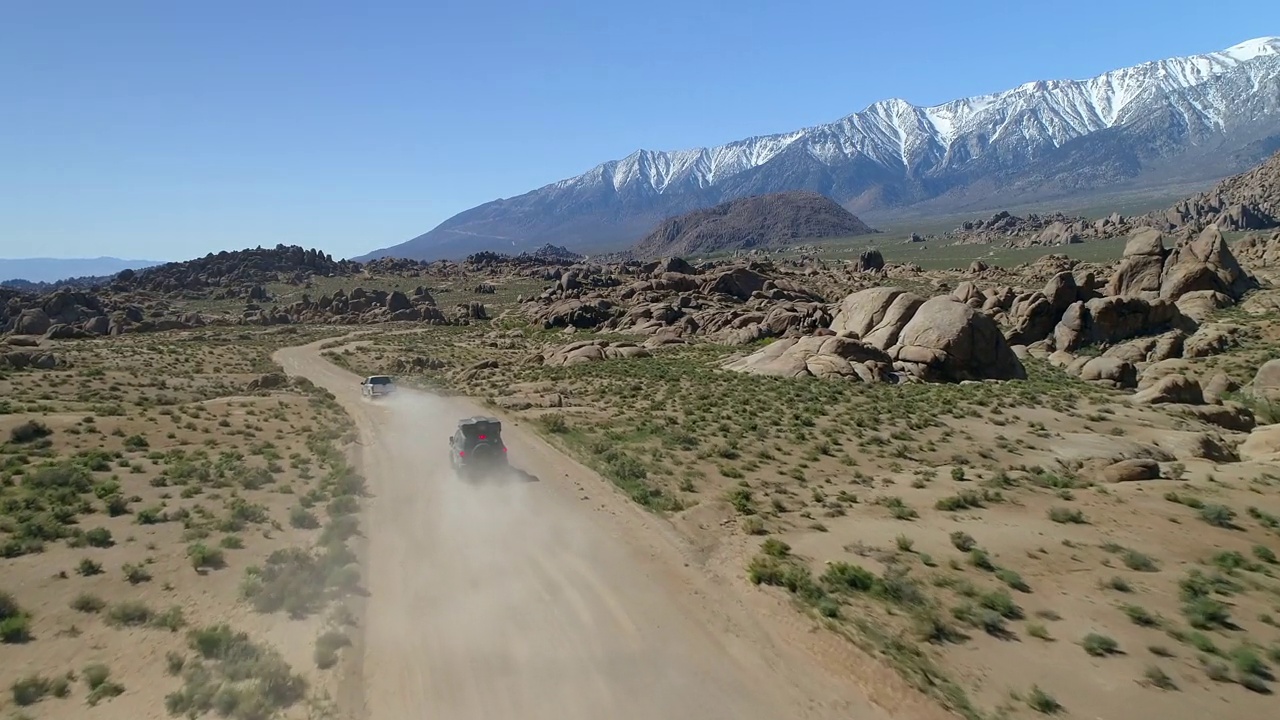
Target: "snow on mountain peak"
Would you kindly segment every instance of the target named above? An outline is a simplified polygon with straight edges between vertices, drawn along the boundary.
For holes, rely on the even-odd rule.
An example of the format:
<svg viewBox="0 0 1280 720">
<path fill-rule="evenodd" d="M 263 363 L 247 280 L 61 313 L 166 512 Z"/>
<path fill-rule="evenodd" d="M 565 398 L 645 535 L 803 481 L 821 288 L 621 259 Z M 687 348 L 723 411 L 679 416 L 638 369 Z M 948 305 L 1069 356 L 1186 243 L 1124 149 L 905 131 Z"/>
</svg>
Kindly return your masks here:
<svg viewBox="0 0 1280 720">
<path fill-rule="evenodd" d="M 618 193 L 629 187 L 659 194 L 708 187 L 762 165 L 796 145 L 823 163 L 865 157 L 879 164 L 907 169 L 948 163 L 954 144 L 964 138 L 985 137 L 985 142 L 1014 139 L 1021 143 L 1059 146 L 1075 138 L 1129 122 L 1141 115 L 1142 104 L 1154 96 L 1181 96 L 1202 125 L 1221 125 L 1223 110 L 1200 97 L 1196 88 L 1246 63 L 1280 55 L 1280 36 L 1254 38 L 1221 51 L 1151 61 L 1081 80 L 1034 80 L 1004 91 L 949 101 L 924 108 L 897 97 L 873 102 L 863 110 L 838 121 L 786 133 L 752 137 L 716 147 L 669 152 L 638 150 L 622 159 L 603 163 L 585 174 L 552 184 L 552 189 L 607 183 Z"/>
<path fill-rule="evenodd" d="M 1221 54 L 1228 56 L 1239 62 L 1245 62 L 1261 56 L 1280 54 L 1280 37 L 1262 37 L 1248 40 L 1225 50 Z"/>
</svg>

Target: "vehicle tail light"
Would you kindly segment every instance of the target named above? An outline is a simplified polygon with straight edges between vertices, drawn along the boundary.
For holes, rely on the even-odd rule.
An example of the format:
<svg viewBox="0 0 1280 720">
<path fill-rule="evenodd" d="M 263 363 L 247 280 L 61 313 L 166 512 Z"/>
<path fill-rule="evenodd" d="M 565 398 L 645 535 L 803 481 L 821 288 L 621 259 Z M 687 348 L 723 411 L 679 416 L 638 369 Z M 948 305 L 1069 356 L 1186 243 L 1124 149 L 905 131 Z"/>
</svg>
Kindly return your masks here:
<svg viewBox="0 0 1280 720">
<path fill-rule="evenodd" d="M 480 440 L 486 440 L 487 438 L 487 436 L 483 434 L 482 434 L 478 436 L 479 441 Z"/>
<path fill-rule="evenodd" d="M 502 448 L 502 452 L 506 453 L 507 452 L 507 448 L 505 446 Z"/>
<path fill-rule="evenodd" d="M 459 457 L 465 457 L 465 451 L 461 451 L 460 449 L 459 453 L 458 451 Z"/>
</svg>

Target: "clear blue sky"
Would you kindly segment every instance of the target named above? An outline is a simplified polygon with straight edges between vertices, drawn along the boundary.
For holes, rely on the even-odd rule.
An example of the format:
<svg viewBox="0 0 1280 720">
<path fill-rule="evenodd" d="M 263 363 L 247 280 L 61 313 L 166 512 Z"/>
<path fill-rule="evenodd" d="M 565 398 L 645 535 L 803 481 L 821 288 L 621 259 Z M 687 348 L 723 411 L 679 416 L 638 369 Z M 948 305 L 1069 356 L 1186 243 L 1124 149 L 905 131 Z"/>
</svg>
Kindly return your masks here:
<svg viewBox="0 0 1280 720">
<path fill-rule="evenodd" d="M 590 1 L 249 2 L 6 0 L 0 7 L 0 257 L 109 255 L 160 260 L 186 259 L 212 251 L 284 242 L 323 248 L 341 258 L 407 240 L 463 209 L 574 175 L 638 148 L 678 149 L 829 122 L 889 96 L 925 105 L 1047 78 L 1078 78 L 1149 59 L 1222 49 L 1246 39 L 1280 32 L 1280 10 L 1274 0 L 1057 2 L 969 1 L 864 2 L 652 0 L 634 3 Z"/>
</svg>

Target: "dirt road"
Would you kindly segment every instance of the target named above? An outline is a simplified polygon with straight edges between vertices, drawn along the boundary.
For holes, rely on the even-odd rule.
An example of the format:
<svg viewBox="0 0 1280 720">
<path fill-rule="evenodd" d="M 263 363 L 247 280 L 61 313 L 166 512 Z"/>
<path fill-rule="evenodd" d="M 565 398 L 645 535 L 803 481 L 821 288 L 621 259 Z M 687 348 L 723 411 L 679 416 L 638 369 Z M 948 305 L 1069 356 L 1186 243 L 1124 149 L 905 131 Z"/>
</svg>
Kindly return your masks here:
<svg viewBox="0 0 1280 720">
<path fill-rule="evenodd" d="M 368 539 L 367 586 L 361 719 L 390 720 L 413 718 L 481 719 L 742 720 L 830 718 L 878 720 L 889 717 L 844 684 L 759 641 L 762 635 L 717 598 L 717 589 L 684 564 L 662 521 L 648 517 L 601 479 L 517 424 L 503 424 L 512 465 L 531 477 L 522 482 L 473 487 L 454 478 L 447 461 L 447 440 L 458 417 L 488 413 L 467 401 L 401 389 L 396 396 L 367 402 L 360 397 L 358 379 L 320 357 L 318 344 L 283 350 L 275 357 L 289 374 L 302 375 L 335 394 L 357 423 L 364 467 L 372 492 L 365 517 Z"/>
</svg>

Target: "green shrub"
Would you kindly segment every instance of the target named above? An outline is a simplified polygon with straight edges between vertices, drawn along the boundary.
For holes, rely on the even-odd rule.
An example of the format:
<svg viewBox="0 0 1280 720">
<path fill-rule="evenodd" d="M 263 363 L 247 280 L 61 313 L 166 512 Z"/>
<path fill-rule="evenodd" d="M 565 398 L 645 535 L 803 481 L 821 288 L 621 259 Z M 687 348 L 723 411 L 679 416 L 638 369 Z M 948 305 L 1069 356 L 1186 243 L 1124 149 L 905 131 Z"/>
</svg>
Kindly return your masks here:
<svg viewBox="0 0 1280 720">
<path fill-rule="evenodd" d="M 188 547 L 187 552 L 193 568 L 198 571 L 206 569 L 219 569 L 225 566 L 224 554 L 220 549 L 208 547 L 202 543 L 194 543 Z"/>
<path fill-rule="evenodd" d="M 154 611 L 144 603 L 140 601 L 125 601 L 112 605 L 106 616 L 106 621 L 109 625 L 117 627 L 129 627 L 145 625 L 154 618 Z"/>
<path fill-rule="evenodd" d="M 102 527 L 98 527 L 90 530 L 85 533 L 85 541 L 89 546 L 97 548 L 108 548 L 115 545 L 111 532 L 107 529 Z"/>
<path fill-rule="evenodd" d="M 328 669 L 337 664 L 339 650 L 351 644 L 350 640 L 344 633 L 337 631 L 326 631 L 317 640 L 314 655 L 315 664 L 321 669 Z"/>
<path fill-rule="evenodd" d="M 106 601 L 97 596 L 86 593 L 81 593 L 71 601 L 70 606 L 77 611 L 85 613 L 97 613 L 106 607 Z"/>
<path fill-rule="evenodd" d="M 0 619 L 0 643 L 11 644 L 18 644 L 27 642 L 32 639 L 29 626 L 30 618 L 28 614 L 21 613 Z"/>
<path fill-rule="evenodd" d="M 1048 512 L 1048 518 L 1057 523 L 1086 524 L 1086 520 L 1081 510 L 1062 507 L 1052 507 Z"/>
<path fill-rule="evenodd" d="M 12 682 L 11 691 L 14 703 L 19 706 L 28 706 L 36 703 L 52 692 L 52 682 L 48 679 L 38 675 L 29 675 Z"/>
<path fill-rule="evenodd" d="M 1204 506 L 1200 511 L 1200 518 L 1212 526 L 1230 529 L 1234 527 L 1235 511 L 1223 505 L 1214 504 Z"/>
<path fill-rule="evenodd" d="M 1119 651 L 1118 643 L 1110 637 L 1094 633 L 1089 633 L 1082 641 L 1082 646 L 1088 655 L 1099 657 L 1115 654 Z"/>
<path fill-rule="evenodd" d="M 860 566 L 843 562 L 834 562 L 829 565 L 821 578 L 822 582 L 832 590 L 850 592 L 868 592 L 876 587 L 877 579 L 874 573 Z"/>
<path fill-rule="evenodd" d="M 29 420 L 11 428 L 9 435 L 10 442 L 16 444 L 23 444 L 32 442 L 36 440 L 50 436 L 53 431 L 40 421 L 36 420 Z"/>
<path fill-rule="evenodd" d="M 124 564 L 122 570 L 126 579 L 131 584 L 136 585 L 141 583 L 150 581 L 152 577 L 150 573 L 144 566 L 135 564 Z"/>
<path fill-rule="evenodd" d="M 1032 709 L 1043 714 L 1055 714 L 1061 711 L 1063 707 L 1058 701 L 1037 686 L 1033 686 L 1027 698 L 1027 705 Z"/>
<path fill-rule="evenodd" d="M 1126 567 L 1135 571 L 1148 572 L 1156 572 L 1159 568 L 1155 560 L 1144 554 L 1135 550 L 1127 549 L 1122 556 L 1122 560 Z"/>
<path fill-rule="evenodd" d="M 955 548 L 962 552 L 968 552 L 976 547 L 976 540 L 971 536 L 961 531 L 955 531 L 950 534 L 951 542 Z"/>
<path fill-rule="evenodd" d="M 1122 605 L 1122 610 L 1130 619 L 1134 623 L 1140 626 L 1147 627 L 1154 627 L 1160 624 L 1160 618 L 1141 606 L 1130 604 Z"/>
<path fill-rule="evenodd" d="M 291 526 L 298 529 L 315 529 L 320 527 L 321 523 L 315 514 L 300 506 L 295 506 L 291 509 L 289 521 Z"/>
</svg>

